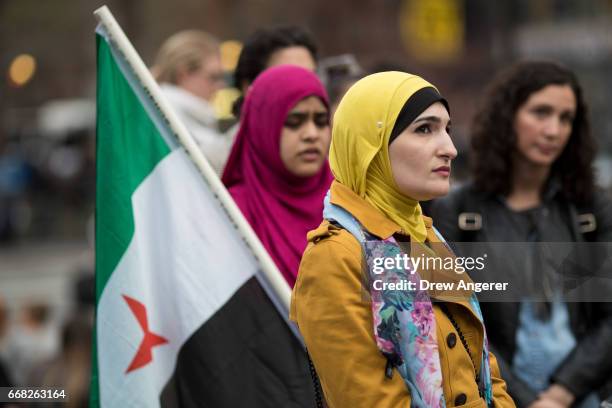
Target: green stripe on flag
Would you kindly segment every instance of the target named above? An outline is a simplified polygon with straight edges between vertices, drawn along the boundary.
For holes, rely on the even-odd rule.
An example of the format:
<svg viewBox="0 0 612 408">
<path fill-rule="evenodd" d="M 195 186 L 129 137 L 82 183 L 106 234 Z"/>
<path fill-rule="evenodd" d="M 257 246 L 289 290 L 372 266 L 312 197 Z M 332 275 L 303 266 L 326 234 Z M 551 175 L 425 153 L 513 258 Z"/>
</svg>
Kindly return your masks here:
<svg viewBox="0 0 612 408">
<path fill-rule="evenodd" d="M 105 286 L 127 248 L 134 235 L 134 219 L 131 199 L 134 192 L 155 167 L 171 150 L 147 113 L 137 94 L 131 86 L 116 61 L 109 45 L 104 37 L 97 33 L 97 120 L 96 131 L 97 135 L 96 214 L 96 302 L 100 300 Z M 91 407 L 100 407 L 96 337 L 94 332 L 93 358 L 90 403 Z"/>
<path fill-rule="evenodd" d="M 134 233 L 134 227 L 131 198 L 133 193 L 145 178 L 170 150 L 115 61 L 109 46 L 103 37 L 97 34 L 98 58 L 97 104 L 97 181 L 96 204 L 96 295 L 98 300 L 106 283 L 127 248 Z"/>
</svg>

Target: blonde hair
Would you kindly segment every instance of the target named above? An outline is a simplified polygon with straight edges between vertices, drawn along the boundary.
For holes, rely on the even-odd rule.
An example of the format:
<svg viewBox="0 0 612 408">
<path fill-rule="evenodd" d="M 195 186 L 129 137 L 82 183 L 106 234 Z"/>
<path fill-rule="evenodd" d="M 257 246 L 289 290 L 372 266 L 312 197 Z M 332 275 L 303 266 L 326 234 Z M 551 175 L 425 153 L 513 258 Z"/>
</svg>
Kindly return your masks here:
<svg viewBox="0 0 612 408">
<path fill-rule="evenodd" d="M 152 71 L 155 78 L 158 82 L 165 82 L 176 84 L 178 73 L 182 70 L 192 72 L 200 68 L 204 59 L 219 54 L 219 43 L 217 39 L 211 35 L 205 32 L 197 30 L 183 30 L 169 37 L 162 45 L 158 51 Z"/>
</svg>

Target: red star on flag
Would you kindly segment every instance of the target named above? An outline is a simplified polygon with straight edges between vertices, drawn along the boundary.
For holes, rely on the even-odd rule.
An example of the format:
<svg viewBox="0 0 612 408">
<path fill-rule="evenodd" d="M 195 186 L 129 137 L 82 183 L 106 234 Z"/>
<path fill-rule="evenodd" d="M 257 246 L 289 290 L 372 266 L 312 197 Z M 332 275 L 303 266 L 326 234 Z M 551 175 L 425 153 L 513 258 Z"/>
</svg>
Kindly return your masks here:
<svg viewBox="0 0 612 408">
<path fill-rule="evenodd" d="M 150 331 L 149 330 L 146 306 L 140 302 L 126 295 L 122 295 L 138 322 L 144 333 L 144 336 L 138 350 L 131 363 L 127 369 L 126 374 L 134 370 L 141 368 L 152 361 L 152 349 L 153 347 L 168 343 L 168 340 L 161 336 Z"/>
</svg>

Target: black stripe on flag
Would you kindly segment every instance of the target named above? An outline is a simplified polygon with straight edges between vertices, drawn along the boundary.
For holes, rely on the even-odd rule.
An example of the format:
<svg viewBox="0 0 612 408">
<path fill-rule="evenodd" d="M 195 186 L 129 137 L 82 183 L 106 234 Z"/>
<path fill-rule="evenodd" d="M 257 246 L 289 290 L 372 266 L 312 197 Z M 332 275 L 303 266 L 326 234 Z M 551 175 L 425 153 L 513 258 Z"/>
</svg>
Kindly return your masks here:
<svg viewBox="0 0 612 408">
<path fill-rule="evenodd" d="M 248 408 L 269 407 L 280 408 L 305 407 L 312 408 L 315 404 L 314 390 L 305 351 L 253 275 L 234 295 L 229 301 L 208 320 L 184 343 L 179 352 L 174 373 L 162 391 L 160 402 L 163 407 L 199 408 L 214 407 Z"/>
</svg>

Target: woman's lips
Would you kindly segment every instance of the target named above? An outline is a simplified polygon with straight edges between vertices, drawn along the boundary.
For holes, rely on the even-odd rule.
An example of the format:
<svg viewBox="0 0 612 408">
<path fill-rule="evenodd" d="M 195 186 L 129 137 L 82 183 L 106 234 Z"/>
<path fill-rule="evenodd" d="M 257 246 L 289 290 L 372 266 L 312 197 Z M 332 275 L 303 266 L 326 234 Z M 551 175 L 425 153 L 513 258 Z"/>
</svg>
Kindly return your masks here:
<svg viewBox="0 0 612 408">
<path fill-rule="evenodd" d="M 556 153 L 557 151 L 557 147 L 553 146 L 546 146 L 536 145 L 536 147 L 542 154 L 547 155 L 551 155 Z"/>
<path fill-rule="evenodd" d="M 307 161 L 314 161 L 318 160 L 321 156 L 321 154 L 320 150 L 316 149 L 308 149 L 298 153 L 298 155 L 302 160 Z"/>
<path fill-rule="evenodd" d="M 448 166 L 441 166 L 437 168 L 432 171 L 442 176 L 447 177 L 450 175 L 450 167 Z"/>
</svg>

